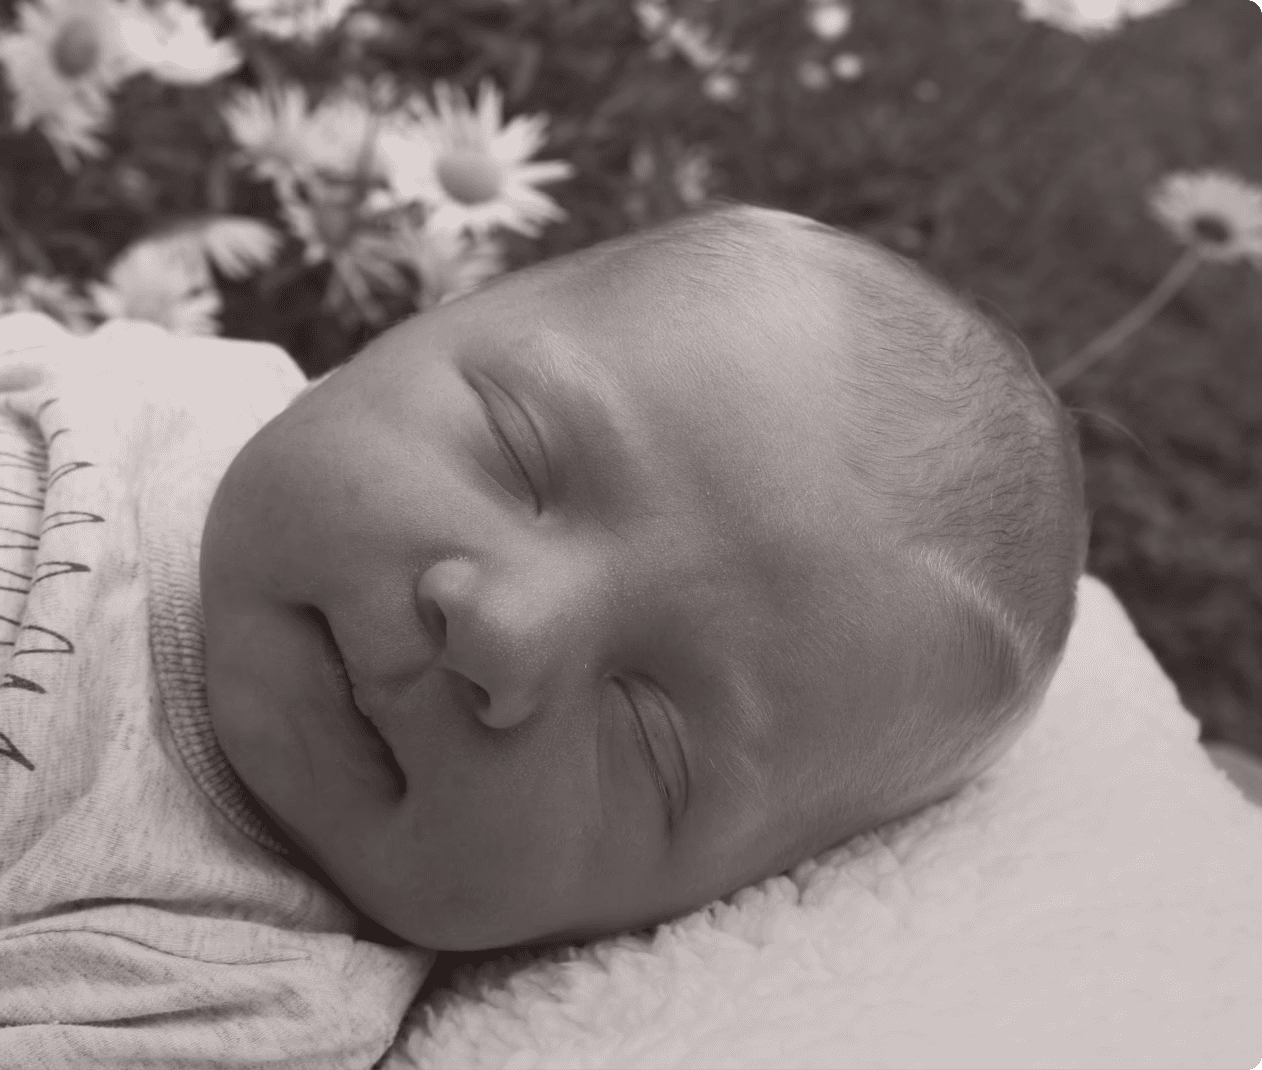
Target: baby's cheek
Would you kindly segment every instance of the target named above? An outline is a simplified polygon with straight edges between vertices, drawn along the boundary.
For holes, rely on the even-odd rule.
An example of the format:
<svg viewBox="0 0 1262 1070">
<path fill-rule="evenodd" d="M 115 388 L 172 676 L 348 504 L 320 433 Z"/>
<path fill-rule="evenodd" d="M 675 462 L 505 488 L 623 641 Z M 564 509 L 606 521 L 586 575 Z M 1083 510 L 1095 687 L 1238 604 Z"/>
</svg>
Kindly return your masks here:
<svg viewBox="0 0 1262 1070">
<path fill-rule="evenodd" d="M 378 871 L 377 915 L 388 915 L 394 923 L 424 934 L 429 946 L 451 948 L 495 947 L 529 940 L 554 929 L 586 903 L 589 843 L 581 828 L 576 836 L 573 814 L 583 812 L 583 802 L 569 799 L 564 788 L 575 778 L 562 775 L 535 777 L 535 762 L 507 763 L 501 755 L 474 753 L 455 753 L 448 760 L 432 764 L 433 774 L 424 785 L 414 773 L 385 835 L 391 862 Z"/>
</svg>

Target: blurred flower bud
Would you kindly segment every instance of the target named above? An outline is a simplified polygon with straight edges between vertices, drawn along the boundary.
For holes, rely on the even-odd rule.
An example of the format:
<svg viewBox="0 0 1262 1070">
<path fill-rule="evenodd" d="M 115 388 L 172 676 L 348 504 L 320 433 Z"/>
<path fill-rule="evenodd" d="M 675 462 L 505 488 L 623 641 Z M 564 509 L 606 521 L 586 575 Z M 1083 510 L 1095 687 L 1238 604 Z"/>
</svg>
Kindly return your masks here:
<svg viewBox="0 0 1262 1070">
<path fill-rule="evenodd" d="M 913 94 L 917 100 L 923 103 L 931 103 L 939 99 L 941 95 L 941 89 L 933 80 L 925 78 L 917 82 L 913 89 Z"/>
<path fill-rule="evenodd" d="M 375 12 L 364 10 L 357 10 L 350 13 L 342 23 L 341 32 L 348 40 L 357 45 L 366 45 L 385 37 L 391 28 L 390 22 Z"/>
<path fill-rule="evenodd" d="M 865 67 L 862 57 L 854 53 L 846 52 L 835 55 L 830 65 L 832 72 L 840 81 L 854 81 L 862 77 Z"/>
<path fill-rule="evenodd" d="M 852 17 L 850 6 L 837 0 L 814 0 L 809 5 L 806 17 L 808 27 L 815 36 L 824 41 L 833 41 L 843 36 L 850 28 Z"/>
<path fill-rule="evenodd" d="M 709 194 L 712 169 L 708 150 L 702 146 L 688 149 L 675 164 L 672 176 L 673 184 L 682 202 L 688 207 L 694 207 L 705 201 Z"/>
<path fill-rule="evenodd" d="M 651 181 L 656 171 L 655 157 L 651 145 L 645 142 L 641 142 L 634 147 L 630 162 L 630 173 L 634 181 L 640 184 L 645 184 Z"/>
<path fill-rule="evenodd" d="M 707 76 L 703 82 L 702 89 L 705 95 L 714 102 L 725 103 L 732 101 L 740 94 L 740 84 L 736 77 L 724 71 L 716 71 Z"/>
<path fill-rule="evenodd" d="M 824 91 L 828 86 L 830 81 L 828 72 L 822 64 L 812 59 L 804 59 L 798 64 L 796 72 L 799 83 L 808 90 L 814 92 Z"/>
<path fill-rule="evenodd" d="M 124 202 L 139 209 L 146 210 L 152 207 L 160 192 L 151 178 L 141 169 L 127 162 L 120 162 L 113 172 L 114 185 Z"/>
</svg>

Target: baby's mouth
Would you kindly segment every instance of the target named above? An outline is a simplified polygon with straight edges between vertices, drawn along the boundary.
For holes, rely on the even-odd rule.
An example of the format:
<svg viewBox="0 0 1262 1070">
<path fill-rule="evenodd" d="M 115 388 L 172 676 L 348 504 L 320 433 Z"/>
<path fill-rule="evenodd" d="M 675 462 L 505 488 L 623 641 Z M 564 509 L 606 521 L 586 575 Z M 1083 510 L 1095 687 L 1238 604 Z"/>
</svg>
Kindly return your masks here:
<svg viewBox="0 0 1262 1070">
<path fill-rule="evenodd" d="M 375 740 L 383 761 L 388 765 L 397 785 L 402 786 L 406 781 L 392 749 L 376 721 L 361 709 L 354 697 L 354 686 L 328 620 L 321 611 L 312 606 L 308 608 L 312 619 L 321 633 L 323 644 L 324 668 L 347 705 L 354 711 L 364 727 Z"/>
</svg>

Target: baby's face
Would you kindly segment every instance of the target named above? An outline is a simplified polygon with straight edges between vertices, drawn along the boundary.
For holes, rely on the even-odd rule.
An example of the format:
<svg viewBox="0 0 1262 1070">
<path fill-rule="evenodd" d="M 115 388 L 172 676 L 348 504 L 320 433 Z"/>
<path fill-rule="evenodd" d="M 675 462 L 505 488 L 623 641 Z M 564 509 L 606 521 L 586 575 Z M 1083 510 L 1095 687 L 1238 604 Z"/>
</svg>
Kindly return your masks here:
<svg viewBox="0 0 1262 1070">
<path fill-rule="evenodd" d="M 810 816 L 847 716 L 835 637 L 849 573 L 844 532 L 811 519 L 838 508 L 838 470 L 808 430 L 824 417 L 809 351 L 823 329 L 789 300 L 752 291 L 705 298 L 642 252 L 635 263 L 593 254 L 515 276 L 394 329 L 262 429 L 227 472 L 207 520 L 202 558 L 209 706 L 224 751 L 252 793 L 361 911 L 409 941 L 437 949 L 483 948 L 635 928 L 694 907 L 761 877 Z"/>
</svg>

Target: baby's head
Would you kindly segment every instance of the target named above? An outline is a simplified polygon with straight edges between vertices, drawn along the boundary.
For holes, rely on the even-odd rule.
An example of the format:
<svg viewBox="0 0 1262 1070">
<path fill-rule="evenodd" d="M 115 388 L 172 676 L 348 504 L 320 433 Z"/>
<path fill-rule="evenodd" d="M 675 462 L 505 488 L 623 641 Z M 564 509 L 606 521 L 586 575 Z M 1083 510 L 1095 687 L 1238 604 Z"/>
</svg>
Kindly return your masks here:
<svg viewBox="0 0 1262 1070">
<path fill-rule="evenodd" d="M 232 766 L 273 818 L 363 913 L 409 941 L 436 949 L 468 950 L 631 929 L 681 913 L 950 794 L 994 759 L 1036 706 L 1064 647 L 1085 550 L 1085 514 L 1074 432 L 1019 344 L 909 263 L 863 240 L 784 213 L 728 205 L 523 270 L 394 328 L 259 431 L 229 467 L 208 515 L 202 553 L 208 692 L 214 727 Z"/>
</svg>

